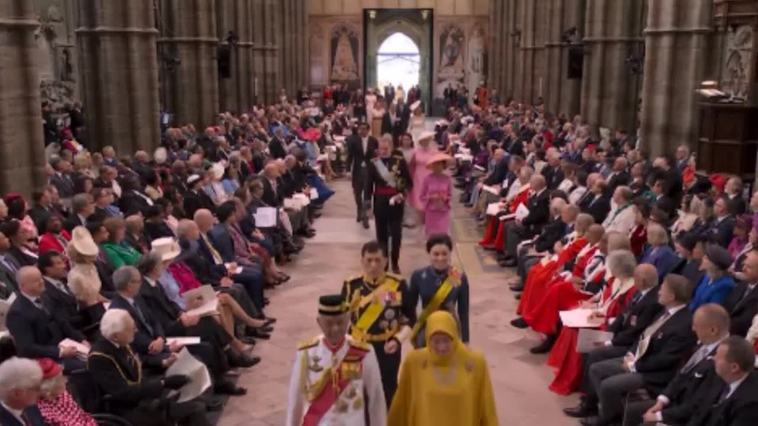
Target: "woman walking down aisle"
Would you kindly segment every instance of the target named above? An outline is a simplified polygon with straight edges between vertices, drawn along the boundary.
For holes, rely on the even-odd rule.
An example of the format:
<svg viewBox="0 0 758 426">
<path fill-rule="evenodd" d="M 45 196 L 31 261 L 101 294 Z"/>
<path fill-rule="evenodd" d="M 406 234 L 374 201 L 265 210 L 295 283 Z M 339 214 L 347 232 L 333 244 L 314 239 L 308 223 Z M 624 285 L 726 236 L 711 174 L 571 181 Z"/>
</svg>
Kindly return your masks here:
<svg viewBox="0 0 758 426">
<path fill-rule="evenodd" d="M 448 162 L 453 159 L 445 153 L 438 153 L 429 160 L 426 167 L 433 172 L 425 178 L 422 184 L 420 199 L 423 204 L 423 211 L 425 227 L 425 233 L 428 239 L 431 235 L 439 234 L 446 234 L 449 230 L 452 190 L 452 180 L 450 176 L 444 173 Z"/>
<path fill-rule="evenodd" d="M 398 389 L 392 402 L 388 417 L 388 425 L 397 426 L 494 426 L 498 424 L 493 392 L 486 360 L 481 354 L 471 351 L 460 340 L 455 318 L 447 311 L 439 311 L 430 315 L 427 322 L 426 338 L 429 343 L 428 347 L 412 351 L 402 364 Z"/>
<path fill-rule="evenodd" d="M 439 152 L 437 148 L 433 143 L 434 137 L 434 132 L 428 131 L 421 134 L 419 138 L 409 166 L 412 180 L 415 184 L 410 193 L 410 201 L 413 208 L 417 211 L 421 221 L 423 221 L 423 214 L 425 207 L 424 203 L 421 199 L 421 195 L 422 185 L 427 176 L 431 174 L 431 170 L 426 167 L 430 159 Z"/>
</svg>

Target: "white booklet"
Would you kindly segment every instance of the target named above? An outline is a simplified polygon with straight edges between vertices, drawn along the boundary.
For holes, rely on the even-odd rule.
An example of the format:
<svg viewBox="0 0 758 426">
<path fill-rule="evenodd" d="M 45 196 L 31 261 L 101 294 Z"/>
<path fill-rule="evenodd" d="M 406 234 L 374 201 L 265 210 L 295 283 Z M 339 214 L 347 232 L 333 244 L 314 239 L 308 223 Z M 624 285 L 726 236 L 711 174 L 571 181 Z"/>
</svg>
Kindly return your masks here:
<svg viewBox="0 0 758 426">
<path fill-rule="evenodd" d="M 166 345 L 178 344 L 184 346 L 200 344 L 201 342 L 201 338 L 196 336 L 187 336 L 183 337 L 166 337 Z"/>
<path fill-rule="evenodd" d="M 483 185 L 482 188 L 485 191 L 497 196 L 499 196 L 500 192 L 500 188 L 493 186 Z"/>
<path fill-rule="evenodd" d="M 492 203 L 488 204 L 486 211 L 486 215 L 490 216 L 494 216 L 498 214 L 499 212 L 503 210 L 501 204 L 498 202 L 494 202 L 496 203 Z"/>
<path fill-rule="evenodd" d="M 211 285 L 204 285 L 200 287 L 186 292 L 182 295 L 187 306 L 197 306 L 194 308 L 186 311 L 188 314 L 200 316 L 205 316 L 218 314 L 218 299 L 214 290 Z"/>
<path fill-rule="evenodd" d="M 6 317 L 11 305 L 15 301 L 16 297 L 16 293 L 12 293 L 8 299 L 4 300 L 0 300 L 0 331 L 6 329 Z"/>
<path fill-rule="evenodd" d="M 580 308 L 566 311 L 560 311 L 559 314 L 561 320 L 564 326 L 575 328 L 595 328 L 601 325 L 604 319 L 592 317 L 592 321 L 590 318 L 594 310 L 592 309 Z"/>
<path fill-rule="evenodd" d="M 201 395 L 204 391 L 210 387 L 211 383 L 210 375 L 205 365 L 192 356 L 185 347 L 179 353 L 176 361 L 166 371 L 165 376 L 180 375 L 186 376 L 190 379 L 188 383 L 178 390 L 179 394 L 178 402 L 184 402 L 192 400 Z"/>
<path fill-rule="evenodd" d="M 277 209 L 273 207 L 259 207 L 253 215 L 255 222 L 256 227 L 264 228 L 275 227 L 277 222 Z"/>
<path fill-rule="evenodd" d="M 516 209 L 515 216 L 517 219 L 522 220 L 528 216 L 530 212 L 528 208 L 523 204 L 519 204 Z"/>
<path fill-rule="evenodd" d="M 587 353 L 593 350 L 604 346 L 605 342 L 612 340 L 614 333 L 590 328 L 581 328 L 579 331 L 577 341 L 577 352 L 582 353 Z"/>
</svg>

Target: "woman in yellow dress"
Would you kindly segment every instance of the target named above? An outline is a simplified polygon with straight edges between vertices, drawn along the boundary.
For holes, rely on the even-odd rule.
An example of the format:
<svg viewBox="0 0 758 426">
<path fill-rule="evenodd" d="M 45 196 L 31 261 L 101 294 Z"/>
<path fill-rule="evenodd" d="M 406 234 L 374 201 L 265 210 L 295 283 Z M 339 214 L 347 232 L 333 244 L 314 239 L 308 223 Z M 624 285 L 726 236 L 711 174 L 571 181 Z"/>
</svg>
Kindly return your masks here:
<svg viewBox="0 0 758 426">
<path fill-rule="evenodd" d="M 486 361 L 482 355 L 467 348 L 460 340 L 456 320 L 448 311 L 438 311 L 428 316 L 426 334 L 427 347 L 415 350 L 409 354 L 402 364 L 398 388 L 391 405 L 388 418 L 388 425 L 397 426 L 498 426 L 493 392 Z"/>
</svg>

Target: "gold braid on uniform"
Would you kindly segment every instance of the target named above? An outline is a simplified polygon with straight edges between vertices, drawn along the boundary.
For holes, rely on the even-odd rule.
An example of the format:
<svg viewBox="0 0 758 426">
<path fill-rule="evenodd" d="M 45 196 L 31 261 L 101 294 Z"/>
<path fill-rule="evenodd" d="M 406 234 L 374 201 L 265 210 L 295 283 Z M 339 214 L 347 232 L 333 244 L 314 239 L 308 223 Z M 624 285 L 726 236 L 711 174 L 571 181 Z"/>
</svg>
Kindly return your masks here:
<svg viewBox="0 0 758 426">
<path fill-rule="evenodd" d="M 141 364 L 138 358 L 134 356 L 132 350 L 127 345 L 126 349 L 131 357 L 137 365 L 137 380 L 133 381 L 128 378 L 116 360 L 112 356 L 99 352 L 91 352 L 89 355 L 87 365 L 89 370 L 89 357 L 96 356 L 102 357 L 107 359 L 112 362 L 122 377 L 127 383 L 129 385 L 136 385 L 141 383 L 142 377 L 142 371 Z"/>
</svg>

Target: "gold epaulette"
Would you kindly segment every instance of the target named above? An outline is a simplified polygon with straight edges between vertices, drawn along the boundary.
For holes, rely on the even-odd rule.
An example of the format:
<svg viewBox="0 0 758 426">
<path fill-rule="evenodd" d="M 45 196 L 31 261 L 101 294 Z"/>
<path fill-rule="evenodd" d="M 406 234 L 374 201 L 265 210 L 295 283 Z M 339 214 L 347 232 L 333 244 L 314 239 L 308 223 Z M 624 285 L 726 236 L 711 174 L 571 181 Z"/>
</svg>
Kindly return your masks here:
<svg viewBox="0 0 758 426">
<path fill-rule="evenodd" d="M 303 350 L 308 349 L 317 345 L 318 345 L 319 341 L 319 337 L 315 337 L 311 339 L 301 342 L 298 346 L 298 350 Z"/>
</svg>

